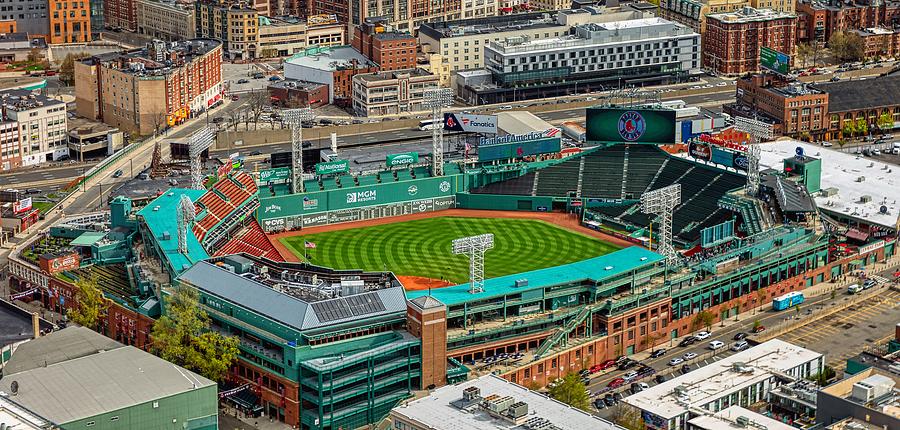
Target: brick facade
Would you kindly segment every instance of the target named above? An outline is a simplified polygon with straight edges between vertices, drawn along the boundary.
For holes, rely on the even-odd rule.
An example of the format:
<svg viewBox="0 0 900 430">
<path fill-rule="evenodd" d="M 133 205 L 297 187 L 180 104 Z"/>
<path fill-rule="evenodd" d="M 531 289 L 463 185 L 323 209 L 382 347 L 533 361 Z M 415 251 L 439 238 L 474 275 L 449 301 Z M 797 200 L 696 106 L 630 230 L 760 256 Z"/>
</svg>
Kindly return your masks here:
<svg viewBox="0 0 900 430">
<path fill-rule="evenodd" d="M 796 42 L 797 18 L 792 15 L 765 13 L 748 8 L 750 13 L 715 14 L 707 16 L 706 31 L 702 38 L 703 66 L 726 75 L 741 75 L 759 70 L 760 50 L 763 46 L 791 55 L 794 51 Z"/>
</svg>

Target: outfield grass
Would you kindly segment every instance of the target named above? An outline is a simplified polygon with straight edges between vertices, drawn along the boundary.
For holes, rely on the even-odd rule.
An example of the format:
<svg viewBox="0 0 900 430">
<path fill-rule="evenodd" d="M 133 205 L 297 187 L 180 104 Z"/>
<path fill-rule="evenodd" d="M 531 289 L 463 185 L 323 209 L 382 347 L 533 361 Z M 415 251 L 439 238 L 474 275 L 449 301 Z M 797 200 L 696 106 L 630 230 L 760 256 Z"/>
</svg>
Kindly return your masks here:
<svg viewBox="0 0 900 430">
<path fill-rule="evenodd" d="M 317 244 L 316 249 L 309 249 L 309 260 L 314 264 L 340 269 L 389 270 L 399 275 L 421 276 L 436 279 L 446 279 L 456 283 L 463 283 L 468 281 L 468 258 L 451 254 L 451 241 L 456 238 L 486 233 L 494 233 L 495 246 L 485 255 L 485 276 L 489 278 L 569 263 L 606 254 L 620 248 L 616 245 L 558 227 L 540 220 L 492 218 L 437 217 L 398 223 L 281 238 L 281 242 L 300 258 L 304 259 L 304 240 Z"/>
</svg>

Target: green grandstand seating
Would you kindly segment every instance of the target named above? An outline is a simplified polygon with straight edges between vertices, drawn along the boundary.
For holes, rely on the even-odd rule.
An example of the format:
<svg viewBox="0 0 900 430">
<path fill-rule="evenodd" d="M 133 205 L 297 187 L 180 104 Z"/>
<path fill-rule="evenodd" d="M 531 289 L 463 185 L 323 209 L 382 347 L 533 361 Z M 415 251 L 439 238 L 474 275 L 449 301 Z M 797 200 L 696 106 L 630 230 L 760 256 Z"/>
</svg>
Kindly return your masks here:
<svg viewBox="0 0 900 430">
<path fill-rule="evenodd" d="M 459 164 L 455 163 L 446 163 L 444 167 L 444 174 L 446 175 L 450 175 L 462 173 L 462 171 Z"/>
<path fill-rule="evenodd" d="M 361 175 L 357 177 L 358 183 L 360 186 L 367 185 L 377 184 L 378 182 L 378 176 L 376 175 Z"/>
<path fill-rule="evenodd" d="M 414 176 L 418 179 L 430 177 L 431 176 L 431 172 L 429 167 L 423 166 L 418 166 L 420 167 L 415 167 L 413 171 Z M 444 173 L 447 174 L 447 172 Z"/>
<path fill-rule="evenodd" d="M 577 187 L 578 177 L 581 162 L 579 158 L 572 158 L 561 163 L 539 170 L 537 180 L 536 195 L 541 196 L 546 196 L 565 197 L 571 191 L 576 191 Z"/>
<path fill-rule="evenodd" d="M 324 190 L 334 190 L 340 188 L 333 178 L 322 179 L 323 189 Z"/>
<path fill-rule="evenodd" d="M 409 169 L 401 169 L 396 172 L 397 174 L 397 180 L 400 181 L 409 180 L 413 179 Z"/>
<path fill-rule="evenodd" d="M 322 188 L 317 179 L 309 179 L 311 180 L 306 180 L 302 183 L 304 183 L 304 189 L 307 191 L 320 191 Z"/>
<path fill-rule="evenodd" d="M 382 183 L 393 182 L 396 180 L 394 176 L 392 171 L 383 171 L 378 173 L 378 177 L 379 177 Z"/>
</svg>

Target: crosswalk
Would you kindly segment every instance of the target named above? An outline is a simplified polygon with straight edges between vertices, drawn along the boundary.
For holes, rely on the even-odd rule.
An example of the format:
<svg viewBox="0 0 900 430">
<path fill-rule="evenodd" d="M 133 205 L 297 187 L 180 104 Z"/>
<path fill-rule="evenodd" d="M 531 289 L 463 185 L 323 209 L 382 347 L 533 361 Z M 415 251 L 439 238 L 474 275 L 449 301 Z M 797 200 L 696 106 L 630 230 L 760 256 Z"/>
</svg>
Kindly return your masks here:
<svg viewBox="0 0 900 430">
<path fill-rule="evenodd" d="M 891 281 L 887 278 L 883 276 L 879 275 L 868 275 L 868 278 L 875 280 L 878 284 L 885 284 L 890 282 Z"/>
</svg>

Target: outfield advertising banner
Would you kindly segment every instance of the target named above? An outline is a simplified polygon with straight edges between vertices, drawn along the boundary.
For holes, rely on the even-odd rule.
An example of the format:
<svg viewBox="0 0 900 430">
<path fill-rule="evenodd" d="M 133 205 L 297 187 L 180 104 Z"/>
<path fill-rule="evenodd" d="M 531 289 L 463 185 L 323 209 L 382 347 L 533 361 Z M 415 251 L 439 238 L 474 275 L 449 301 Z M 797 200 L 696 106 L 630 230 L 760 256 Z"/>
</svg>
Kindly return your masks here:
<svg viewBox="0 0 900 430">
<path fill-rule="evenodd" d="M 517 158 L 532 155 L 555 153 L 559 152 L 561 148 L 561 142 L 559 137 L 554 137 L 550 138 L 543 138 L 532 140 L 516 142 L 487 145 L 482 145 L 478 147 L 478 159 L 480 162 L 496 160 L 503 160 Z"/>
<path fill-rule="evenodd" d="M 497 117 L 493 115 L 478 115 L 458 113 L 444 113 L 444 130 L 466 132 L 484 133 L 497 134 Z"/>
<path fill-rule="evenodd" d="M 291 169 L 284 167 L 264 170 L 259 171 L 259 175 L 258 184 L 266 184 L 270 182 L 277 183 L 282 183 L 287 182 L 287 180 L 291 178 Z"/>
<path fill-rule="evenodd" d="M 464 175 L 448 176 L 377 184 L 325 191 L 320 191 L 276 197 L 261 197 L 257 217 L 260 220 L 301 216 L 307 217 L 316 214 L 383 205 L 453 196 L 464 187 Z"/>
<path fill-rule="evenodd" d="M 717 147 L 712 147 L 712 155 L 711 162 L 727 167 L 733 167 L 733 152 L 724 150 Z"/>
<path fill-rule="evenodd" d="M 675 144 L 675 110 L 661 110 L 614 108 L 588 108 L 586 115 L 586 138 L 588 142 L 603 143 L 624 143 L 669 144 Z"/>
<path fill-rule="evenodd" d="M 416 152 L 405 152 L 407 153 L 389 154 L 386 157 L 386 165 L 388 168 L 407 165 L 414 164 L 419 162 L 419 154 Z"/>
<path fill-rule="evenodd" d="M 747 155 L 743 153 L 739 153 L 735 152 L 732 156 L 732 166 L 736 169 L 740 170 L 747 171 L 749 164 L 749 159 Z"/>
<path fill-rule="evenodd" d="M 786 54 L 767 47 L 761 47 L 760 52 L 760 67 L 767 69 L 779 74 L 786 75 L 789 73 L 790 65 L 790 57 Z"/>
<path fill-rule="evenodd" d="M 710 161 L 712 157 L 711 147 L 708 143 L 700 142 L 690 142 L 688 152 L 691 157 L 702 160 L 706 161 Z"/>
<path fill-rule="evenodd" d="M 315 166 L 315 171 L 317 175 L 321 175 L 338 174 L 345 173 L 349 171 L 349 160 L 335 160 L 333 161 L 318 163 Z"/>
</svg>

